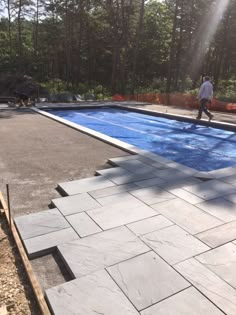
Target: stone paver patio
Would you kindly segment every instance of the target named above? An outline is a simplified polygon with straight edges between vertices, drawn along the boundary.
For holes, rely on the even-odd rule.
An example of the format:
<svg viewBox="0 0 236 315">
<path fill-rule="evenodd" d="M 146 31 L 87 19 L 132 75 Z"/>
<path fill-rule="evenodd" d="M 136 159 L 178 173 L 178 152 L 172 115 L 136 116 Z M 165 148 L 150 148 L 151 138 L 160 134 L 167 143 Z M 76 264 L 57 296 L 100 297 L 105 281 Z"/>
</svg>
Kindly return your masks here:
<svg viewBox="0 0 236 315">
<path fill-rule="evenodd" d="M 236 183 L 235 176 L 236 168 L 232 167 L 228 170 L 211 172 L 207 176 L 199 178 L 199 172 L 190 171 L 173 163 L 168 164 L 139 155 L 114 159 L 109 162 L 116 167 L 96 172 L 100 176 L 58 184 L 60 188 L 67 196 L 51 200 L 54 208 L 33 214 L 16 218 L 15 222 L 29 257 L 41 256 L 48 252 L 57 251 L 74 280 L 46 290 L 45 295 L 53 314 L 68 314 L 90 315 L 94 314 L 117 315 L 135 314 L 146 315 L 166 314 L 181 315 L 205 315 L 236 314 Z"/>
</svg>

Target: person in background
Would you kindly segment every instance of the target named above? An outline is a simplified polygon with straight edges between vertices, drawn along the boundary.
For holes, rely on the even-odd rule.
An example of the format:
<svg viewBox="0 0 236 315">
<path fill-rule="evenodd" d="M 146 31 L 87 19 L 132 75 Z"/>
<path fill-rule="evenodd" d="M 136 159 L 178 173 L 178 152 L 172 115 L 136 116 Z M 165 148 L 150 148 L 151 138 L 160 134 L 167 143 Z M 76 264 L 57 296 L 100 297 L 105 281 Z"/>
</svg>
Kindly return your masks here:
<svg viewBox="0 0 236 315">
<path fill-rule="evenodd" d="M 198 98 L 200 101 L 200 105 L 198 113 L 198 116 L 195 118 L 199 120 L 202 118 L 202 112 L 204 112 L 208 117 L 210 122 L 214 116 L 213 116 L 207 108 L 207 105 L 209 102 L 210 104 L 213 97 L 213 86 L 210 80 L 209 76 L 205 76 L 204 81 L 201 86 L 198 94 Z"/>
<path fill-rule="evenodd" d="M 30 101 L 30 100 L 29 96 L 26 93 L 16 92 L 15 93 L 17 97 L 17 104 L 18 102 L 17 108 L 18 108 L 22 106 L 28 106 Z"/>
</svg>

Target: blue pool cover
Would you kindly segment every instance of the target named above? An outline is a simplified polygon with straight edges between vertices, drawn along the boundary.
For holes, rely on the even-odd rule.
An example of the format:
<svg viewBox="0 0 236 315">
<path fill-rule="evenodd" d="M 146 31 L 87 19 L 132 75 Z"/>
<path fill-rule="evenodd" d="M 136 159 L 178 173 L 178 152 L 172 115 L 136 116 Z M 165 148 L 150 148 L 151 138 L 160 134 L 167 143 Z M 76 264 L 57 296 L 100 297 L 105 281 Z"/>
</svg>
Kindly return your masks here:
<svg viewBox="0 0 236 315">
<path fill-rule="evenodd" d="M 147 115 L 135 112 L 111 108 L 101 108 L 99 109 L 67 110 L 51 110 L 50 113 L 70 121 L 130 144 L 142 149 L 155 153 L 168 159 L 185 165 L 200 171 L 210 171 L 236 165 L 236 133 L 219 129 L 159 117 Z"/>
</svg>

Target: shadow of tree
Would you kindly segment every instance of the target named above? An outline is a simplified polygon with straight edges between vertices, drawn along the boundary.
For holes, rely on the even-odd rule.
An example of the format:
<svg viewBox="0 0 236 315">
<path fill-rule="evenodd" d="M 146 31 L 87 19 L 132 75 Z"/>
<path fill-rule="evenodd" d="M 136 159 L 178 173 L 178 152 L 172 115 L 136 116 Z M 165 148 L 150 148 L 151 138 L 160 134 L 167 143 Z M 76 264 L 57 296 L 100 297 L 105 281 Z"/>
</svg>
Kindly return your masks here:
<svg viewBox="0 0 236 315">
<path fill-rule="evenodd" d="M 0 119 L 8 119 L 12 118 L 16 116 L 27 115 L 30 113 L 32 115 L 36 115 L 37 113 L 33 111 L 29 108 L 20 108 L 18 109 L 0 109 Z"/>
</svg>

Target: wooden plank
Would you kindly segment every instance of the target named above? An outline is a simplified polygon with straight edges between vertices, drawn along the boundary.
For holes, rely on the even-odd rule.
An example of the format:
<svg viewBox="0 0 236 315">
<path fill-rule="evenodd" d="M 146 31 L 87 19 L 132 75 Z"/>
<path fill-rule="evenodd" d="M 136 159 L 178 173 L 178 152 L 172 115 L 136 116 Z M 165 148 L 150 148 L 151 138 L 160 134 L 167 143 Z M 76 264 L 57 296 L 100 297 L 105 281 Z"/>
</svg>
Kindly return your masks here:
<svg viewBox="0 0 236 315">
<path fill-rule="evenodd" d="M 44 298 L 44 295 L 31 266 L 20 238 L 18 234 L 17 230 L 12 219 L 11 220 L 11 231 L 13 236 L 19 252 L 29 279 L 35 295 L 40 309 L 42 314 L 43 315 L 51 315 L 51 313 Z M 2 192 L 0 190 L 0 205 L 5 214 L 7 220 L 10 228 L 10 224 L 9 213 L 8 208 L 3 196 Z"/>
</svg>

